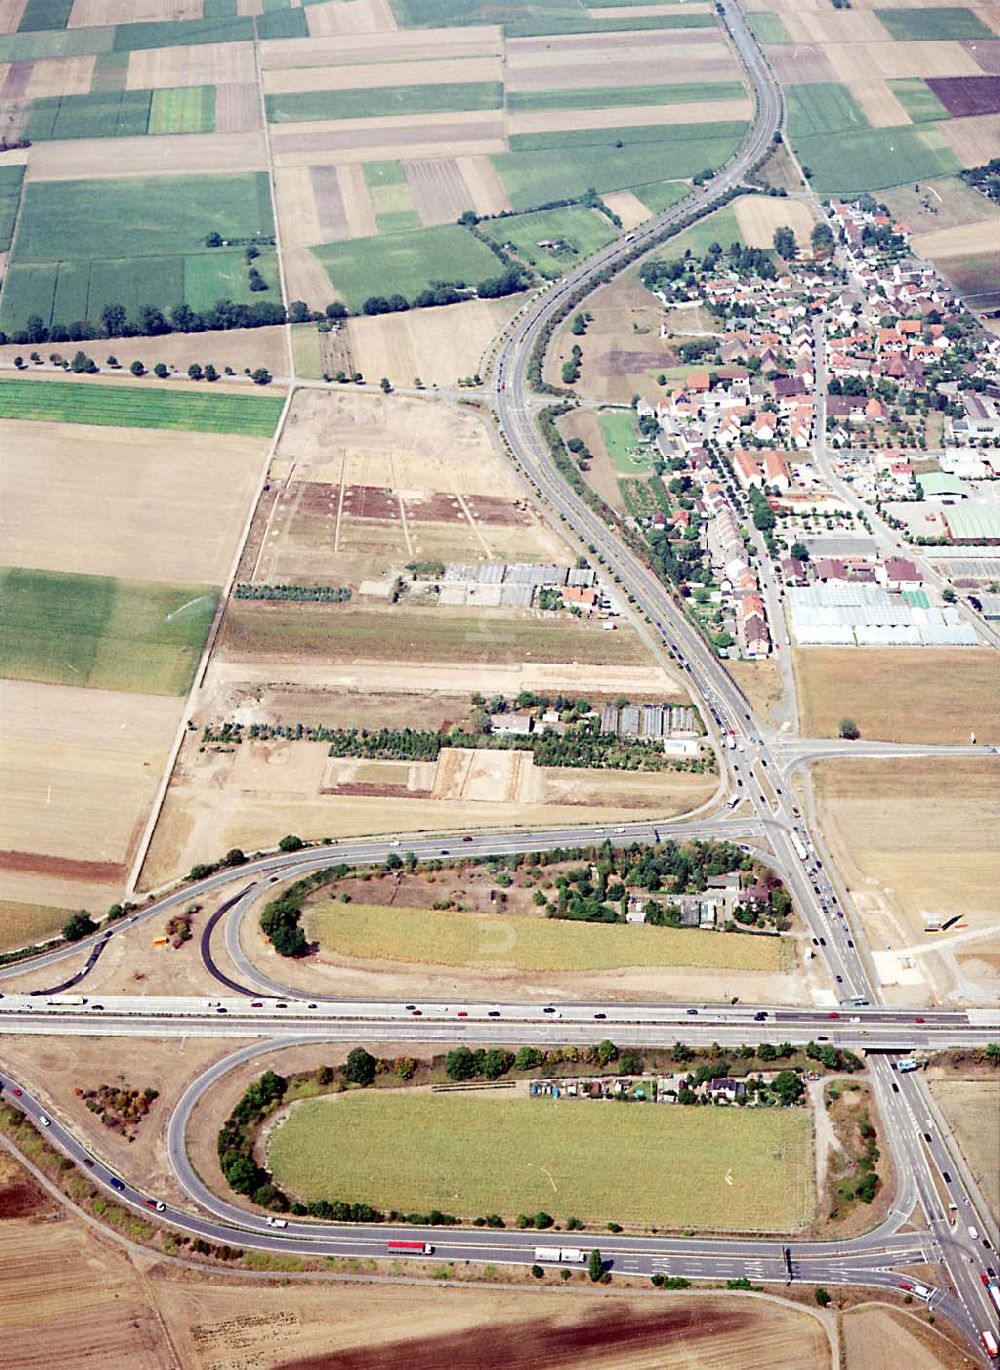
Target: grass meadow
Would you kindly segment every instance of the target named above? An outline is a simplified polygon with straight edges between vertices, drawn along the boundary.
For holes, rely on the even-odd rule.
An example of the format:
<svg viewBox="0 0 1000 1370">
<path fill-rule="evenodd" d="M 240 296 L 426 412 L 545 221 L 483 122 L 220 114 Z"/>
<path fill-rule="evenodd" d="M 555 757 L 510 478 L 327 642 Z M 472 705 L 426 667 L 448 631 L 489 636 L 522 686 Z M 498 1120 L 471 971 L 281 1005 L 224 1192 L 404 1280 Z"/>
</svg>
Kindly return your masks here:
<svg viewBox="0 0 1000 1370">
<path fill-rule="evenodd" d="M 953 6 L 930 8 L 878 9 L 875 14 L 894 40 L 900 41 L 923 40 L 939 41 L 960 40 L 993 40 L 995 35 L 970 8 Z"/>
<path fill-rule="evenodd" d="M 270 1136 L 267 1159 L 278 1183 L 300 1198 L 360 1201 L 405 1212 L 438 1208 L 467 1218 L 495 1211 L 508 1220 L 544 1209 L 563 1219 L 727 1231 L 795 1231 L 808 1221 L 814 1209 L 810 1117 L 807 1110 L 695 1108 L 443 1094 L 381 1089 L 303 1101 Z"/>
<path fill-rule="evenodd" d="M 481 231 L 502 246 L 512 246 L 519 259 L 550 280 L 556 278 L 578 262 L 612 241 L 617 235 L 612 223 L 600 212 L 581 206 L 576 205 L 558 209 L 541 211 L 487 221 L 481 225 Z M 565 243 L 564 249 L 542 248 L 540 242 Z"/>
<path fill-rule="evenodd" d="M 210 391 L 173 391 L 154 386 L 111 386 L 92 383 L 6 379 L 0 379 L 0 418 L 78 423 L 103 426 L 168 429 L 271 437 L 284 403 L 280 397 L 250 393 L 243 395 Z"/>
<path fill-rule="evenodd" d="M 514 3 L 510 0 L 497 4 L 487 0 L 394 0 L 393 9 L 402 27 L 443 27 L 472 24 L 500 24 L 508 37 L 526 37 L 559 34 L 610 32 L 626 29 L 692 28 L 709 27 L 715 22 L 710 14 L 670 13 L 629 14 L 629 7 L 622 7 L 622 17 L 593 19 L 582 0 L 530 0 L 526 3 Z"/>
<path fill-rule="evenodd" d="M 180 695 L 188 691 L 217 603 L 217 590 L 206 586 L 178 586 L 9 567 L 0 572 L 0 674 L 10 678 L 149 694 Z"/>
<path fill-rule="evenodd" d="M 434 281 L 463 281 L 473 284 L 500 274 L 504 267 L 494 254 L 468 231 L 456 225 L 391 233 L 386 236 L 335 243 L 315 248 L 314 252 L 328 274 L 337 293 L 352 310 L 360 310 L 368 296 L 400 294 L 410 300 Z"/>
<path fill-rule="evenodd" d="M 888 81 L 889 88 L 902 105 L 914 123 L 923 123 L 950 118 L 949 112 L 926 82 L 918 77 Z"/>
<path fill-rule="evenodd" d="M 6 252 L 9 248 L 19 205 L 24 175 L 24 166 L 0 167 L 0 252 Z"/>
<path fill-rule="evenodd" d="M 617 474 L 625 476 L 631 476 L 651 470 L 651 448 L 647 444 L 640 449 L 631 410 L 623 412 L 600 413 L 597 417 L 605 448 Z"/>
<path fill-rule="evenodd" d="M 514 917 L 351 903 L 320 905 L 310 915 L 310 932 L 326 950 L 356 959 L 380 959 L 466 967 L 501 965 L 532 972 L 595 971 L 632 967 L 676 966 L 780 972 L 790 967 L 790 944 L 784 939 L 647 926 L 603 925 L 542 918 Z"/>
</svg>

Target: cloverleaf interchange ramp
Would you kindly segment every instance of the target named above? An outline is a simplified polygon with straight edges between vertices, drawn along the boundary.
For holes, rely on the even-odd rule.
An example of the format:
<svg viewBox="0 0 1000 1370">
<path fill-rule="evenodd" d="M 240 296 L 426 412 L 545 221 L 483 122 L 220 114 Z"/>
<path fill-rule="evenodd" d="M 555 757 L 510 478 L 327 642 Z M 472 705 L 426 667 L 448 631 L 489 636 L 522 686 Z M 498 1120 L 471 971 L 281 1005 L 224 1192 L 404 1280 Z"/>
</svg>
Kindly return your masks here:
<svg viewBox="0 0 1000 1370">
<path fill-rule="evenodd" d="M 765 155 L 784 117 L 780 90 L 735 1 L 725 0 L 718 7 L 755 90 L 755 118 L 741 150 L 708 185 L 640 230 L 597 254 L 526 307 L 497 353 L 491 401 L 509 453 L 549 507 L 585 545 L 592 544 L 679 663 L 710 727 L 746 741 L 747 759 L 719 750 L 729 774 L 746 775 L 749 818 L 626 827 L 613 841 L 649 840 L 683 833 L 770 841 L 769 861 L 786 876 L 795 901 L 812 930 L 825 936 L 825 959 L 845 1001 L 858 997 L 874 1005 L 866 1014 L 885 1028 L 884 1051 L 899 1047 L 905 1015 L 879 1008 L 862 949 L 854 944 L 833 883 L 799 856 L 792 841 L 797 819 L 779 787 L 774 804 L 751 781 L 758 764 L 784 779 L 790 759 L 766 737 L 750 706 L 666 589 L 564 483 L 537 429 L 528 378 L 533 353 L 548 328 L 608 273 L 615 274 L 677 227 L 711 212 Z M 889 1287 L 899 1283 L 895 1268 L 925 1261 L 941 1266 L 948 1289 L 934 1305 L 973 1341 L 993 1316 L 971 1263 L 969 1243 L 951 1231 L 940 1189 L 985 1210 L 980 1196 L 956 1179 L 947 1186 L 941 1176 L 962 1174 L 937 1128 L 925 1143 L 918 1120 L 930 1111 L 920 1080 L 901 1076 L 896 1089 L 888 1060 L 872 1056 L 870 1072 L 901 1182 L 894 1212 L 883 1226 L 857 1239 L 833 1243 L 790 1243 L 795 1279 Z M 262 1038 L 219 1062 L 190 1085 L 171 1120 L 167 1149 L 175 1175 L 199 1213 L 165 1209 L 163 1219 L 210 1239 L 277 1251 L 348 1255 L 383 1253 L 395 1229 L 293 1222 L 278 1235 L 262 1219 L 208 1192 L 190 1166 L 185 1141 L 187 1123 L 199 1098 L 237 1065 L 279 1045 L 325 1040 L 401 1035 L 398 1006 L 317 1003 L 315 1027 L 304 1030 L 301 1008 L 281 1027 L 282 1012 L 265 1004 L 247 1030 Z M 652 1273 L 668 1262 L 670 1273 L 703 1278 L 786 1279 L 781 1243 L 725 1239 L 601 1238 L 602 1252 L 628 1273 Z M 258 860 L 170 894 L 118 924 L 114 936 L 191 899 L 238 881 L 238 893 L 217 912 L 238 932 L 238 913 L 264 890 L 247 888 L 244 882 L 297 876 L 338 861 L 383 861 L 390 844 L 372 841 Z M 222 1036 L 233 1030 L 237 1009 L 224 1022 L 189 1006 L 147 999 L 144 1010 L 109 1001 L 103 1022 L 77 1014 L 3 1011 L 10 1030 L 164 1034 L 197 1029 Z M 509 1233 L 405 1228 L 400 1234 L 429 1241 L 448 1259 L 532 1262 L 535 1243 Z M 476 1021 L 461 1030 L 470 1041 L 563 1040 L 592 1031 L 593 1005 L 565 1006 L 563 1021 L 551 1023 L 529 1009 L 522 1023 Z M 467 847 L 467 855 L 484 855 L 603 840 L 597 829 L 486 835 Z M 986 1026 L 972 1025 L 967 1016 L 928 1014 L 920 1032 L 927 1042 L 984 1040 Z M 622 1040 L 650 1041 L 661 1006 L 633 1006 L 621 1026 Z M 404 1027 L 411 1041 L 455 1041 L 460 1027 L 438 1016 Z M 727 1021 L 714 1009 L 705 1022 L 705 1031 L 765 1035 L 767 1025 Z M 84 1161 L 84 1147 L 55 1120 L 48 1135 L 73 1160 Z M 444 838 L 409 842 L 418 858 L 434 859 Z M 81 951 L 80 944 L 40 956 L 32 966 L 52 965 Z M 926 1231 L 901 1232 L 915 1203 L 928 1221 Z M 143 1193 L 119 1180 L 115 1188 L 128 1203 L 146 1204 Z M 822 1012 L 800 1014 L 802 1032 L 811 1037 Z M 664 1030 L 676 1037 L 683 1006 L 670 1010 Z M 243 996 L 262 993 L 226 976 L 225 987 Z M 118 1178 L 96 1163 L 91 1176 L 104 1185 Z M 104 931 L 88 945 L 93 963 L 109 936 Z M 29 1095 L 22 1105 L 37 1120 L 42 1107 Z M 836 1040 L 856 1044 L 845 1024 L 838 1024 Z M 792 1033 L 794 1015 L 777 1008 L 774 1012 Z M 210 926 L 202 949 L 212 961 Z"/>
</svg>

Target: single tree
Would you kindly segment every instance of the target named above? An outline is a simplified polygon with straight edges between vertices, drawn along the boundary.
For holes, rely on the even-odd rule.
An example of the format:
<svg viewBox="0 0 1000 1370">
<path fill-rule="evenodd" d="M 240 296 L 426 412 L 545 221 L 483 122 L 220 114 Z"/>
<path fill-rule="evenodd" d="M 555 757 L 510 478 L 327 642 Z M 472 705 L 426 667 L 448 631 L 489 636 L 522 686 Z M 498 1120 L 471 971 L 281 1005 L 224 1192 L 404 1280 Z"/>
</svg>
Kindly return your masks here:
<svg viewBox="0 0 1000 1370">
<path fill-rule="evenodd" d="M 860 736 L 860 729 L 854 720 L 848 716 L 841 719 L 839 726 L 839 736 L 846 740 L 857 740 Z"/>
<path fill-rule="evenodd" d="M 603 1273 L 603 1262 L 600 1250 L 596 1248 L 591 1250 L 588 1263 L 588 1272 L 590 1280 L 595 1283 L 600 1281 Z"/>
<path fill-rule="evenodd" d="M 97 925 L 86 910 L 79 910 L 70 917 L 64 925 L 62 930 L 64 939 L 71 942 L 76 941 L 91 934 L 97 930 Z"/>
<path fill-rule="evenodd" d="M 364 1048 L 359 1046 L 352 1049 L 348 1055 L 344 1069 L 345 1078 L 350 1082 L 363 1086 L 368 1086 L 372 1084 L 376 1076 L 377 1059 Z"/>
</svg>

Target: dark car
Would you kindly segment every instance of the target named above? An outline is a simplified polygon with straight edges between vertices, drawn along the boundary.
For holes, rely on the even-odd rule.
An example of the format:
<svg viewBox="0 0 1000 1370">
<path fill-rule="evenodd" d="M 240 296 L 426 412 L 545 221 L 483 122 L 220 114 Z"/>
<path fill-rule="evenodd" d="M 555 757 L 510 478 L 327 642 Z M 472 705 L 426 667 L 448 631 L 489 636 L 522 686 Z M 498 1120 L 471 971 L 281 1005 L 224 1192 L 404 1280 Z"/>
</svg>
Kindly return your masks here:
<svg viewBox="0 0 1000 1370">
<path fill-rule="evenodd" d="M 606 1013 L 601 1012 L 593 1014 L 596 1020 L 605 1020 L 607 1017 Z"/>
<path fill-rule="evenodd" d="M 819 944 L 822 946 L 826 946 L 826 940 L 822 935 L 819 939 Z"/>
<path fill-rule="evenodd" d="M 543 1013 L 551 1014 L 555 1013 L 556 1009 L 552 1006 L 547 1006 L 542 1009 Z"/>
<path fill-rule="evenodd" d="M 471 843 L 475 839 L 470 835 L 466 835 L 461 839 L 465 843 Z"/>
<path fill-rule="evenodd" d="M 766 1011 L 759 1011 L 754 1014 L 754 1021 L 761 1022 L 766 1020 L 768 1015 Z"/>
<path fill-rule="evenodd" d="M 898 1094 L 900 1092 L 898 1084 L 894 1080 L 892 1083 L 892 1088 L 893 1092 Z"/>
<path fill-rule="evenodd" d="M 125 1190 L 125 1184 L 120 1180 L 116 1178 L 111 1178 L 110 1183 L 111 1187 L 117 1191 L 122 1192 Z"/>
<path fill-rule="evenodd" d="M 930 1143 L 932 1142 L 932 1138 L 930 1133 L 924 1132 L 923 1135 L 925 1142 Z"/>
<path fill-rule="evenodd" d="M 440 854 L 442 856 L 448 856 L 451 852 L 447 849 L 441 849 Z"/>
<path fill-rule="evenodd" d="M 83 1164 L 88 1168 L 93 1168 L 95 1165 L 95 1160 L 91 1157 L 87 1156 L 83 1158 Z"/>
<path fill-rule="evenodd" d="M 835 976 L 837 984 L 843 984 L 843 976 L 839 974 Z"/>
<path fill-rule="evenodd" d="M 688 1008 L 685 1012 L 689 1015 L 697 1015 L 699 1012 L 697 1008 Z"/>
<path fill-rule="evenodd" d="M 250 1006 L 254 1008 L 259 1008 L 263 1007 L 263 1001 L 252 1001 Z"/>
<path fill-rule="evenodd" d="M 952 1183 L 952 1178 L 949 1172 L 945 1171 L 942 1171 L 942 1176 L 945 1182 L 949 1184 Z"/>
<path fill-rule="evenodd" d="M 215 1011 L 219 1014 L 224 1014 L 228 1013 L 228 1009 L 224 1006 L 219 1006 Z"/>
<path fill-rule="evenodd" d="M 492 1018 L 499 1018 L 501 1015 L 498 1010 L 492 1010 L 488 1012 L 488 1016 Z"/>
</svg>

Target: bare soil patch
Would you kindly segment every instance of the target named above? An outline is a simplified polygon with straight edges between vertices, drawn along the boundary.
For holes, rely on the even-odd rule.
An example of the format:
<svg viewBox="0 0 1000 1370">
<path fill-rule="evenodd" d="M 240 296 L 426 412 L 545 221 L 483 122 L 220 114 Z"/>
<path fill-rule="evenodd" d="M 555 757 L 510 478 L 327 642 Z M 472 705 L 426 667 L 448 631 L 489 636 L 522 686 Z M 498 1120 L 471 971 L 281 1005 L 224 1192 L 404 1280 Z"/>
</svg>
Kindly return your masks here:
<svg viewBox="0 0 1000 1370">
<path fill-rule="evenodd" d="M 423 226 L 452 223 L 466 210 L 472 207 L 469 193 L 457 162 L 453 157 L 425 161 L 403 161 L 403 168 L 416 210 Z"/>
<path fill-rule="evenodd" d="M 912 1314 L 880 1306 L 863 1306 L 844 1313 L 842 1323 L 844 1348 L 847 1370 L 894 1370 L 903 1363 L 915 1370 L 951 1370 L 967 1363 L 967 1358 L 933 1329 L 927 1327 Z"/>
<path fill-rule="evenodd" d="M 754 710 L 765 718 L 769 718 L 772 712 L 782 701 L 782 686 L 780 670 L 776 662 L 772 660 L 754 662 L 731 660 L 726 662 L 726 669 L 747 696 Z"/>
<path fill-rule="evenodd" d="M 257 87 L 253 83 L 229 83 L 217 84 L 215 96 L 215 133 L 220 134 L 240 133 L 261 128 L 263 118 Z"/>
<path fill-rule="evenodd" d="M 341 34 L 325 38 L 315 37 L 269 41 L 260 44 L 261 65 L 265 69 L 387 63 L 399 61 L 437 61 L 452 58 L 462 59 L 503 53 L 503 42 L 501 28 L 484 25 L 466 28 L 402 29 L 377 35 Z"/>
<path fill-rule="evenodd" d="M 114 139 L 114 155 L 109 157 L 108 138 L 39 143 L 32 146 L 27 175 L 29 180 L 117 179 L 128 176 L 235 173 L 267 169 L 267 159 L 263 133 L 256 130 L 240 133 L 189 134 Z"/>
<path fill-rule="evenodd" d="M 622 278 L 597 290 L 587 301 L 587 310 L 593 317 L 582 340 L 571 335 L 568 324 L 561 329 L 549 354 L 547 378 L 558 385 L 561 361 L 568 355 L 574 343 L 580 342 L 584 353 L 581 376 L 574 388 L 584 397 L 614 404 L 629 404 L 634 392 L 655 404 L 663 394 L 655 376 L 673 364 L 675 359 L 667 343 L 660 339 L 661 306 L 652 294 L 644 288 L 632 272 L 627 272 Z"/>
<path fill-rule="evenodd" d="M 986 253 L 994 250 L 998 239 L 997 221 L 994 219 L 947 228 L 913 236 L 914 251 L 933 260 L 967 256 L 971 254 Z"/>
<path fill-rule="evenodd" d="M 989 41 L 975 42 L 968 40 L 962 45 L 972 57 L 976 64 L 977 70 L 991 74 L 1000 74 L 1000 41 Z"/>
<path fill-rule="evenodd" d="M 17 32 L 28 0 L 4 0 L 0 7 L 0 32 L 7 34 Z"/>
<path fill-rule="evenodd" d="M 287 252 L 284 259 L 287 288 L 291 299 L 304 301 L 312 309 L 322 309 L 330 301 L 334 293 L 325 270 L 310 248 L 300 247 Z"/>
<path fill-rule="evenodd" d="M 346 236 L 346 225 L 335 168 L 323 168 L 327 181 L 322 185 L 325 223 L 321 218 L 316 188 L 317 169 L 302 166 L 277 169 L 274 176 L 276 214 L 281 234 L 283 252 L 287 255 L 301 248 Z M 335 203 L 339 208 L 343 226 L 337 230 L 338 219 L 333 212 Z"/>
<path fill-rule="evenodd" d="M 789 8 L 782 11 L 782 22 L 792 42 L 815 43 L 822 45 L 829 43 L 885 43 L 893 41 L 891 36 L 873 12 L 849 11 L 805 10 Z"/>
<path fill-rule="evenodd" d="M 652 216 L 652 212 L 632 191 L 617 191 L 603 196 L 604 203 L 621 219 L 625 231 L 629 231 L 645 221 Z"/>
<path fill-rule="evenodd" d="M 237 539 L 257 485 L 266 444 L 263 440 L 236 436 L 93 427 L 4 420 L 0 422 L 0 467 L 5 495 L 4 535 L 0 558 L 1 564 L 156 581 L 220 584 L 226 579 Z M 73 461 L 66 463 L 67 446 L 73 449 Z"/>
<path fill-rule="evenodd" d="M 931 40 L 927 41 L 894 41 L 845 43 L 832 40 L 826 47 L 827 54 L 840 79 L 849 84 L 854 80 L 877 79 L 895 79 L 915 76 L 919 77 L 977 75 L 982 71 L 967 50 L 958 42 Z"/>
<path fill-rule="evenodd" d="M 341 165 L 336 170 L 339 179 L 341 199 L 346 216 L 348 237 L 373 236 L 377 231 L 377 223 L 373 204 L 369 188 L 365 179 L 362 165 Z"/>
<path fill-rule="evenodd" d="M 985 77 L 933 78 L 926 83 L 954 117 L 986 114 L 1000 110 L 1000 77 L 984 76 Z"/>
<path fill-rule="evenodd" d="M 272 132 L 272 143 L 280 165 L 301 164 L 301 159 L 308 156 L 315 165 L 325 159 L 309 154 L 336 154 L 336 160 L 350 163 L 411 157 L 416 158 L 453 155 L 495 154 L 506 150 L 503 117 L 497 110 L 468 111 L 460 117 L 452 113 L 410 115 L 391 118 L 332 120 L 276 125 Z"/>
<path fill-rule="evenodd" d="M 983 1193 L 994 1217 L 1000 1214 L 1000 1160 L 996 1145 L 997 1118 L 1000 1113 L 1000 1082 L 996 1079 L 948 1079 L 934 1079 L 931 1083 L 931 1092 L 936 1102 L 944 1112 L 958 1138 L 963 1155 Z"/>
<path fill-rule="evenodd" d="M 908 113 L 884 80 L 862 80 L 850 81 L 849 88 L 873 127 L 896 127 L 912 122 Z"/>
<path fill-rule="evenodd" d="M 827 55 L 824 46 L 811 43 L 784 43 L 768 45 L 767 50 L 768 57 L 779 79 L 783 82 L 800 84 L 835 82 L 838 76 Z"/>
<path fill-rule="evenodd" d="M 624 513 L 625 505 L 614 468 L 607 454 L 601 429 L 594 410 L 575 409 L 559 421 L 559 429 L 567 440 L 575 438 L 581 438 L 594 456 L 586 473 L 586 479 L 608 505 L 619 513 Z"/>
<path fill-rule="evenodd" d="M 1000 142 L 1000 114 L 993 113 L 943 121 L 940 125 L 942 133 L 964 167 L 973 167 L 986 163 L 995 155 Z"/>
<path fill-rule="evenodd" d="M 511 208 L 504 186 L 490 159 L 485 156 L 465 156 L 455 158 L 467 188 L 470 202 L 477 214 L 484 215 L 497 214 Z"/>
<path fill-rule="evenodd" d="M 310 35 L 320 37 L 350 34 L 367 34 L 396 31 L 397 26 L 396 19 L 389 0 L 350 0 L 349 4 L 341 0 L 325 0 L 325 2 L 306 7 L 306 15 Z"/>
</svg>

